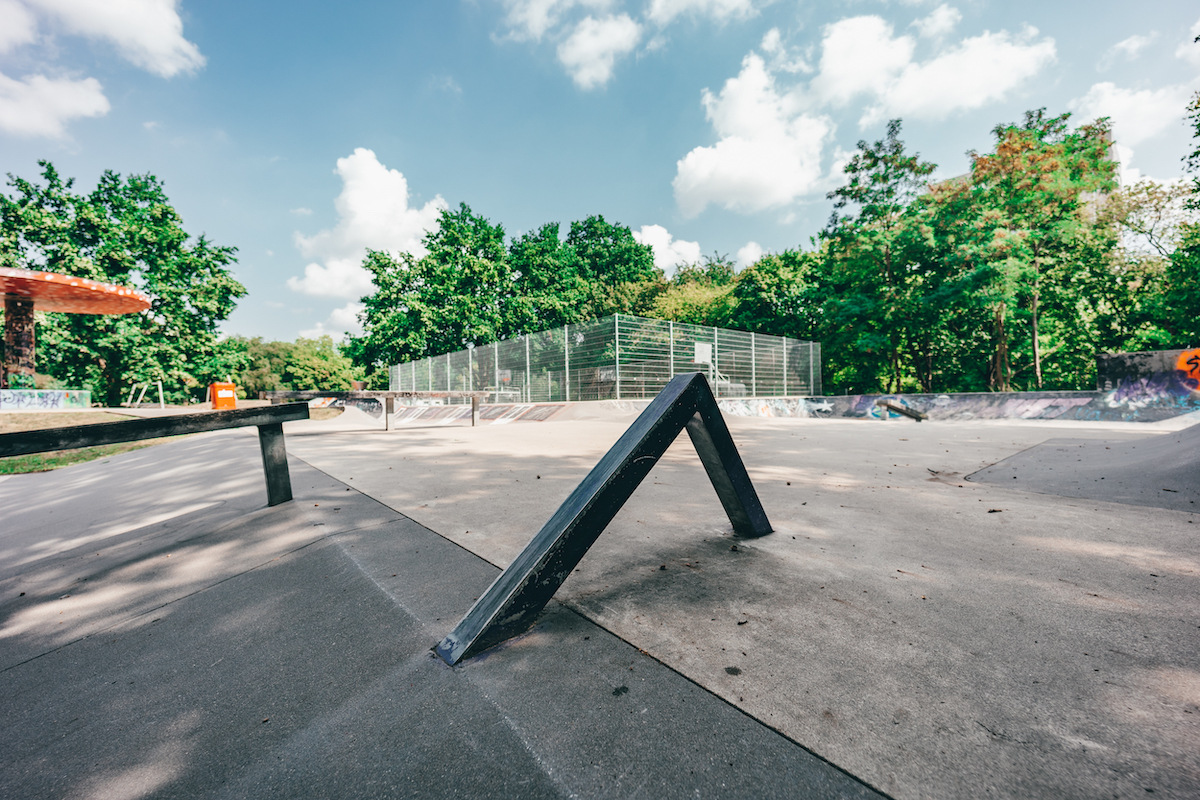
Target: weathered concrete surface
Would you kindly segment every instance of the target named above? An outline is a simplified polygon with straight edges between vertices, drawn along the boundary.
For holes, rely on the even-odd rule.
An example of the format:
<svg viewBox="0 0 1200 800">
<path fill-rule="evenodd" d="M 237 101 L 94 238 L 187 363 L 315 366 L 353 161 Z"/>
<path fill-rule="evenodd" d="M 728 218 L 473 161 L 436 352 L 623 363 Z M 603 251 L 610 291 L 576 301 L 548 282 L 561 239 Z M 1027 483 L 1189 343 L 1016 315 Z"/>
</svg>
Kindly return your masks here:
<svg viewBox="0 0 1200 800">
<path fill-rule="evenodd" d="M 1053 437 L 1133 438 L 1156 428 L 1010 421 L 962 423 L 731 419 L 730 426 L 777 533 L 752 542 L 736 542 L 686 438 L 672 448 L 560 591 L 559 598 L 611 631 L 874 786 L 903 798 L 1018 797 L 1194 797 L 1200 794 L 1200 535 L 1194 514 L 969 483 L 962 477 Z M 290 451 L 501 566 L 507 564 L 624 429 L 625 422 L 583 421 L 516 427 L 418 428 L 382 433 L 345 415 L 345 433 L 289 436 Z"/>
<path fill-rule="evenodd" d="M 968 477 L 973 482 L 988 483 L 1035 492 L 1163 508 L 1186 512 L 1200 512 L 1200 424 L 1189 428 L 1153 437 L 1128 440 L 1053 439 L 1003 460 Z"/>
<path fill-rule="evenodd" d="M 496 567 L 296 459 L 290 464 L 296 501 L 266 509 L 253 430 L 208 434 L 50 473 L 0 478 L 0 681 L 0 798 L 324 797 L 874 797 L 873 791 L 568 609 L 554 605 L 529 634 L 452 671 L 429 651 L 434 640 L 497 575 Z M 323 423 L 305 423 L 311 437 Z"/>
</svg>

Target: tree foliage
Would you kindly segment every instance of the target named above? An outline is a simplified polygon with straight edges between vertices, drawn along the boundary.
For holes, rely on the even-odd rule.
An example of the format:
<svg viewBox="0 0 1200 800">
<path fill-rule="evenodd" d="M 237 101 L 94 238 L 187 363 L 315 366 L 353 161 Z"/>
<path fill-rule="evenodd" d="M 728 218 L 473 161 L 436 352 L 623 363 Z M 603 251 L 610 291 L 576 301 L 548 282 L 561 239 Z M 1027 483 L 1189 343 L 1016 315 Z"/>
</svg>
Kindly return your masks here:
<svg viewBox="0 0 1200 800">
<path fill-rule="evenodd" d="M 50 162 L 41 160 L 41 182 L 33 182 L 8 175 L 12 195 L 0 194 L 0 266 L 39 269 L 138 288 L 153 298 L 146 312 L 116 316 L 48 313 L 38 317 L 38 369 L 71 386 L 91 388 L 95 400 L 117 406 L 130 383 L 161 380 L 174 401 L 187 397 L 191 389 L 223 374 L 232 354 L 217 347 L 217 325 L 228 316 L 245 290 L 229 273 L 235 262 L 235 248 L 216 246 L 203 236 L 193 239 L 184 231 L 181 217 L 169 203 L 161 183 L 152 174 L 124 177 L 107 170 L 89 195 L 75 192 L 73 179 L 63 180 Z"/>
<path fill-rule="evenodd" d="M 1185 161 L 1193 182 L 1176 186 L 1145 183 L 1118 190 L 1107 119 L 1072 128 L 1069 117 L 1037 109 L 1018 122 L 995 127 L 990 151 L 970 154 L 970 172 L 947 180 L 933 180 L 936 166 L 906 149 L 897 119 L 877 142 L 862 141 L 845 168 L 846 182 L 828 195 L 834 206 L 828 224 L 812 241 L 813 247 L 769 254 L 740 272 L 720 254 L 680 267 L 668 282 L 654 267 L 651 249 L 637 243 L 628 229 L 595 216 L 571 224 L 565 237 L 553 222 L 503 244 L 503 232 L 466 208 L 443 214 L 442 229 L 427 236 L 428 257 L 371 253 L 367 260 L 378 291 L 364 300 L 367 335 L 351 342 L 357 364 L 395 363 L 619 312 L 817 340 L 822 343 L 825 388 L 835 393 L 921 391 L 927 392 L 1087 388 L 1093 384 L 1095 355 L 1104 352 L 1189 346 L 1200 342 L 1200 146 Z M 1190 104 L 1187 117 L 1200 144 L 1200 93 Z"/>
<path fill-rule="evenodd" d="M 652 249 L 635 241 L 629 228 L 595 215 L 571 224 L 565 239 L 560 239 L 560 226 L 553 222 L 518 237 L 505 247 L 504 231 L 463 204 L 455 211 L 441 211 L 438 228 L 422 239 L 427 252 L 422 258 L 370 250 L 363 265 L 372 275 L 375 293 L 363 299 L 363 336 L 352 338 L 346 348 L 356 364 L 370 369 L 374 385 L 383 383 L 382 370 L 389 364 L 451 352 L 521 334 L 535 332 L 612 313 L 647 313 L 665 286 L 660 272 L 654 267 Z"/>
</svg>

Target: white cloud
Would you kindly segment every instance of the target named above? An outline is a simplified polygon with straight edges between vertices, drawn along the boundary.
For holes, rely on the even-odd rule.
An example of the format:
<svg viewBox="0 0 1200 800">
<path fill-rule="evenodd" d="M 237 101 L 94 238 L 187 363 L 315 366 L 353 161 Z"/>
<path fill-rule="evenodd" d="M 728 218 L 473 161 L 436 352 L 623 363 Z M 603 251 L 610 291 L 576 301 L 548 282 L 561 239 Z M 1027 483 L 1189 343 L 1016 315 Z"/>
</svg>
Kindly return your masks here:
<svg viewBox="0 0 1200 800">
<path fill-rule="evenodd" d="M 540 41 L 548 32 L 557 27 L 568 11 L 577 6 L 600 10 L 604 10 L 612 6 L 612 0 L 504 0 L 507 11 L 506 22 L 509 28 L 508 38 L 520 41 Z"/>
<path fill-rule="evenodd" d="M 765 254 L 763 249 L 757 242 L 751 241 L 737 251 L 736 258 L 738 265 L 743 268 L 750 266 L 757 262 Z"/>
<path fill-rule="evenodd" d="M 1196 37 L 1200 36 L 1200 19 L 1191 27 L 1187 39 L 1178 46 L 1175 52 L 1176 56 L 1187 61 L 1194 66 L 1200 67 L 1200 42 L 1195 41 Z"/>
<path fill-rule="evenodd" d="M 1168 128 L 1181 122 L 1190 93 L 1186 86 L 1176 85 L 1155 89 L 1136 90 L 1121 88 L 1110 82 L 1094 84 L 1085 95 L 1068 103 L 1068 107 L 1083 121 L 1090 121 L 1100 117 L 1111 117 L 1115 141 L 1127 147 L 1133 147 L 1155 136 Z"/>
<path fill-rule="evenodd" d="M 641 37 L 642 29 L 640 25 L 625 14 L 597 19 L 589 15 L 580 22 L 569 37 L 559 45 L 557 52 L 559 60 L 566 68 L 577 86 L 583 89 L 590 89 L 606 84 L 611 77 L 616 57 L 632 52 Z"/>
<path fill-rule="evenodd" d="M 40 136 L 58 138 L 66 136 L 64 124 L 72 119 L 101 116 L 109 112 L 110 106 L 100 83 L 93 78 L 77 79 L 54 79 L 41 75 L 28 76 L 19 81 L 0 74 L 0 129 L 22 136 Z"/>
<path fill-rule="evenodd" d="M 711 202 L 737 211 L 757 211 L 790 203 L 802 195 L 821 190 L 824 184 L 821 169 L 822 152 L 835 127 L 829 118 L 801 112 L 790 98 L 780 94 L 761 57 L 753 52 L 744 58 L 740 74 L 728 80 L 718 97 L 705 89 L 702 100 L 709 120 L 721 139 L 713 146 L 695 148 L 677 163 L 677 174 L 673 184 L 676 200 L 684 215 L 696 216 Z"/>
<path fill-rule="evenodd" d="M 115 45 L 122 56 L 139 67 L 164 77 L 198 69 L 204 65 L 205 59 L 195 44 L 183 38 L 183 23 L 177 11 L 178 0 L 43 0 L 26 0 L 28 5 L 53 18 L 69 33 L 108 41 Z"/>
<path fill-rule="evenodd" d="M 1035 42 L 1036 30 L 1028 27 L 1021 35 L 1014 36 L 1004 31 L 994 34 L 989 32 L 963 40 L 959 45 L 924 63 L 910 63 L 888 83 L 875 104 L 867 109 L 860 123 L 865 126 L 892 117 L 941 119 L 956 111 L 976 109 L 1000 100 L 1055 60 L 1055 44 L 1050 38 Z"/>
<path fill-rule="evenodd" d="M 26 7 L 13 0 L 0 0 L 0 55 L 20 45 L 36 40 L 37 30 L 36 20 Z"/>
<path fill-rule="evenodd" d="M 912 24 L 917 30 L 919 35 L 925 38 L 936 39 L 942 38 L 952 32 L 957 25 L 962 19 L 962 14 L 955 8 L 945 4 L 937 7 L 929 16 L 916 21 Z"/>
<path fill-rule="evenodd" d="M 1111 49 L 1115 54 L 1120 54 L 1130 59 L 1136 58 L 1143 49 L 1151 43 L 1155 35 L 1145 36 L 1135 34 L 1114 45 Z"/>
<path fill-rule="evenodd" d="M 313 212 L 311 209 L 304 207 L 297 207 L 299 208 L 290 209 L 289 213 L 298 216 L 311 216 Z"/>
<path fill-rule="evenodd" d="M 370 293 L 373 287 L 368 272 L 360 266 L 368 248 L 392 252 L 409 252 L 419 257 L 426 252 L 420 241 L 425 233 L 436 228 L 440 211 L 449 207 L 439 195 L 420 208 L 410 208 L 407 181 L 398 170 L 385 168 L 370 149 L 356 148 L 352 155 L 337 160 L 336 173 L 343 179 L 343 190 L 334 203 L 340 219 L 335 227 L 310 237 L 295 233 L 295 243 L 305 258 L 316 259 L 305 266 L 305 276 L 288 278 L 289 289 L 311 295 L 356 299 Z"/>
<path fill-rule="evenodd" d="M 358 320 L 358 314 L 366 307 L 362 304 L 357 302 L 351 302 L 342 307 L 335 309 L 325 321 L 316 323 L 313 327 L 299 332 L 299 337 L 315 339 L 328 334 L 336 341 L 344 341 L 348 335 L 361 335 L 364 331 Z"/>
<path fill-rule="evenodd" d="M 701 260 L 701 249 L 699 243 L 675 239 L 664 227 L 657 225 L 642 226 L 640 231 L 633 232 L 634 239 L 642 244 L 651 246 L 654 252 L 655 266 L 662 270 L 669 278 L 680 264 L 694 264 Z"/>
<path fill-rule="evenodd" d="M 749 18 L 757 13 L 752 0 L 651 0 L 646 16 L 651 21 L 660 26 L 665 26 L 678 17 L 683 15 L 704 16 L 720 22 L 733 18 Z"/>
<path fill-rule="evenodd" d="M 858 94 L 883 94 L 901 71 L 911 63 L 915 42 L 911 36 L 893 37 L 893 27 L 879 16 L 861 16 L 841 20 L 826 27 L 822 44 L 822 55 L 819 63 L 820 73 L 812 82 L 811 87 L 823 101 L 835 106 L 844 106 Z"/>
</svg>

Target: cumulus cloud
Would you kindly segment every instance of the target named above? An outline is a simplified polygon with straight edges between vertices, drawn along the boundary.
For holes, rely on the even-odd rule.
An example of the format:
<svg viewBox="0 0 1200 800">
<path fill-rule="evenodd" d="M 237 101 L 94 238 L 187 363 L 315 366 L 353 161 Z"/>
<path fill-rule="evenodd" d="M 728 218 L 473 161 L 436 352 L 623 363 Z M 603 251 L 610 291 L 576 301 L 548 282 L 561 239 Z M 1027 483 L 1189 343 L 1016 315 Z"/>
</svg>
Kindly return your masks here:
<svg viewBox="0 0 1200 800">
<path fill-rule="evenodd" d="M 372 292 L 372 285 L 369 274 L 361 265 L 368 248 L 392 252 L 408 252 L 419 257 L 426 253 L 420 241 L 426 232 L 436 228 L 440 211 L 449 207 L 439 195 L 419 208 L 410 208 L 407 180 L 399 171 L 382 165 L 372 150 L 357 147 L 351 156 L 338 159 L 335 171 L 343 180 L 343 190 L 334 203 L 339 217 L 335 227 L 308 237 L 296 232 L 295 243 L 303 256 L 313 260 L 305 266 L 305 276 L 288 278 L 289 289 L 311 295 L 357 299 Z"/>
<path fill-rule="evenodd" d="M 859 124 L 865 126 L 895 117 L 941 120 L 955 112 L 976 109 L 1000 100 L 1055 60 L 1055 45 L 1052 39 L 1037 40 L 1037 30 L 1028 27 L 1017 36 L 1004 31 L 971 37 L 923 62 L 911 61 L 911 39 L 905 36 L 890 38 L 890 25 L 886 31 L 873 24 L 872 31 L 876 38 L 870 44 L 878 49 L 872 65 L 876 71 L 868 77 L 863 76 L 860 61 L 857 91 L 874 93 L 875 101 L 864 112 Z M 866 58 L 861 41 L 830 59 L 835 64 L 857 54 Z M 822 60 L 822 74 L 815 82 L 827 91 L 825 68 L 831 42 L 827 35 Z"/>
<path fill-rule="evenodd" d="M 590 89 L 602 86 L 611 78 L 616 58 L 629 53 L 637 46 L 642 34 L 642 26 L 625 14 L 597 19 L 589 15 L 579 22 L 569 37 L 559 45 L 557 52 L 559 60 L 566 68 L 576 85 L 583 89 Z"/>
<path fill-rule="evenodd" d="M 0 0 L 0 54 L 39 42 L 39 29 L 52 33 L 61 33 L 110 42 L 121 56 L 145 70 L 166 77 L 198 69 L 206 62 L 196 45 L 183 37 L 183 25 L 177 10 L 178 0 L 22 0 Z M 25 136 L 66 137 L 65 124 L 74 119 L 104 115 L 111 109 L 100 83 L 93 78 L 58 78 L 36 73 L 18 80 L 0 73 L 0 130 Z M 52 46 L 36 49 L 34 57 L 47 58 L 57 52 Z"/>
<path fill-rule="evenodd" d="M 684 215 L 696 216 L 710 203 L 741 211 L 756 211 L 788 204 L 805 194 L 820 190 L 823 185 L 821 166 L 823 149 L 835 130 L 830 118 L 802 112 L 793 100 L 778 90 L 774 78 L 759 55 L 753 52 L 744 58 L 740 75 L 728 80 L 718 96 L 705 89 L 702 98 L 707 117 L 721 138 L 715 145 L 695 148 L 677 163 L 677 174 L 673 184 L 676 201 Z"/>
<path fill-rule="evenodd" d="M 669 277 L 673 275 L 679 265 L 689 265 L 701 261 L 701 250 L 698 242 L 674 239 L 664 227 L 657 225 L 648 225 L 633 233 L 634 239 L 639 243 L 650 246 L 653 250 L 655 265 Z"/>
<path fill-rule="evenodd" d="M 1018 34 L 988 32 L 949 44 L 941 40 L 962 17 L 956 10 L 944 4 L 915 24 L 922 34 L 934 38 L 934 54 L 926 60 L 916 60 L 917 38 L 896 34 L 892 25 L 877 15 L 864 15 L 840 20 L 823 28 L 816 76 L 806 82 L 780 86 L 780 76 L 811 71 L 803 59 L 790 57 L 778 29 L 769 30 L 759 48 L 745 57 L 738 76 L 728 79 L 718 96 L 705 89 L 701 101 L 718 140 L 715 145 L 696 147 L 679 161 L 673 185 L 678 206 L 686 216 L 694 216 L 711 204 L 747 213 L 785 206 L 836 186 L 849 154 L 837 148 L 828 153 L 836 127 L 825 110 L 862 102 L 865 108 L 859 122 L 864 127 L 892 117 L 940 119 L 959 111 L 972 110 L 1002 99 L 1055 59 L 1055 43 L 1030 27 Z"/>
<path fill-rule="evenodd" d="M 916 21 L 912 24 L 917 30 L 919 35 L 926 38 L 938 39 L 950 34 L 962 19 L 962 14 L 956 8 L 943 4 L 926 17 Z"/>
<path fill-rule="evenodd" d="M 539 41 L 560 24 L 569 11 L 577 7 L 601 11 L 609 9 L 613 5 L 613 0 L 505 0 L 506 14 L 506 23 L 509 29 L 507 38 L 519 41 Z"/>
<path fill-rule="evenodd" d="M 26 44 L 35 40 L 37 33 L 37 26 L 35 17 L 26 7 L 14 0 L 0 0 L 0 55 L 20 45 Z"/>
<path fill-rule="evenodd" d="M 841 20 L 826 27 L 824 32 L 818 76 L 812 81 L 811 88 L 822 101 L 834 106 L 844 106 L 860 94 L 882 95 L 901 71 L 911 63 L 916 41 L 910 36 L 893 37 L 893 27 L 879 16 L 861 16 Z"/>
<path fill-rule="evenodd" d="M 1171 126 L 1179 124 L 1190 95 L 1189 87 L 1176 85 L 1153 89 L 1136 90 L 1121 88 L 1110 82 L 1094 84 L 1085 95 L 1068 103 L 1068 107 L 1083 121 L 1089 121 L 1102 117 L 1111 117 L 1115 141 L 1127 147 L 1133 147 L 1155 136 Z"/>
<path fill-rule="evenodd" d="M 342 307 L 335 309 L 325 321 L 318 322 L 311 328 L 299 331 L 299 335 L 304 338 L 316 339 L 328 334 L 336 341 L 343 341 L 350 335 L 361 335 L 364 331 L 358 319 L 359 313 L 363 311 L 365 307 L 362 303 L 352 301 Z"/>
<path fill-rule="evenodd" d="M 93 78 L 79 79 L 54 79 L 39 75 L 28 76 L 18 81 L 0 73 L 0 129 L 21 136 L 40 136 L 54 138 L 66 137 L 65 125 L 68 121 L 79 118 L 101 116 L 109 112 L 110 106 L 100 83 Z"/>
<path fill-rule="evenodd" d="M 763 249 L 757 242 L 751 241 L 737 251 L 736 258 L 738 265 L 743 268 L 750 266 L 757 262 L 765 254 Z"/>
<path fill-rule="evenodd" d="M 68 33 L 109 41 L 122 56 L 137 66 L 164 77 L 198 69 L 204 65 L 205 59 L 197 47 L 183 37 L 183 24 L 177 10 L 178 0 L 126 0 L 103 2 L 92 0 L 26 0 L 28 5 L 54 20 Z"/>
<path fill-rule="evenodd" d="M 649 20 L 660 26 L 665 26 L 680 16 L 686 15 L 707 17 L 719 21 L 723 21 L 733 18 L 747 18 L 757 13 L 752 0 L 651 0 L 646 15 Z"/>
<path fill-rule="evenodd" d="M 1135 34 L 1113 45 L 1106 53 L 1102 63 L 1106 66 L 1119 57 L 1131 60 L 1137 58 L 1144 49 L 1156 38 L 1156 33 L 1147 36 Z"/>
</svg>

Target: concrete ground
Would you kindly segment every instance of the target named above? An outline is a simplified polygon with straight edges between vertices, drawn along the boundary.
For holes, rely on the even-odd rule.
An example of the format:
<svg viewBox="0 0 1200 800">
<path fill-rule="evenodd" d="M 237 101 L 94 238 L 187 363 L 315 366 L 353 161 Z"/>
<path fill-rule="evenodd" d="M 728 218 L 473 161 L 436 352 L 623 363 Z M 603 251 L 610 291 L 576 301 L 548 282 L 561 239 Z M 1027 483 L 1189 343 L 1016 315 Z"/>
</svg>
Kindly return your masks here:
<svg viewBox="0 0 1200 800">
<path fill-rule="evenodd" d="M 531 633 L 450 670 L 427 653 L 536 531 L 632 420 L 632 413 L 506 426 L 410 426 L 384 433 L 379 421 L 351 409 L 335 420 L 286 426 L 297 501 L 267 510 L 251 431 L 212 434 L 50 473 L 0 480 L 5 520 L 0 546 L 0 659 L 6 682 L 0 796 L 138 796 L 479 793 L 487 785 L 494 796 L 862 796 L 874 789 L 899 798 L 1200 796 L 1200 549 L 1192 501 L 1200 499 L 1200 476 L 1190 452 L 1161 445 L 1186 426 L 1065 423 L 730 419 L 730 427 L 776 532 L 760 540 L 736 540 L 685 435 L 668 453 L 587 555 Z M 1157 456 L 1133 472 L 1156 484 L 1163 467 L 1182 466 L 1166 506 L 1053 495 L 995 472 L 1048 439 L 1112 440 L 1075 448 L 1094 466 L 1121 466 L 1136 438 L 1155 437 Z"/>
</svg>

